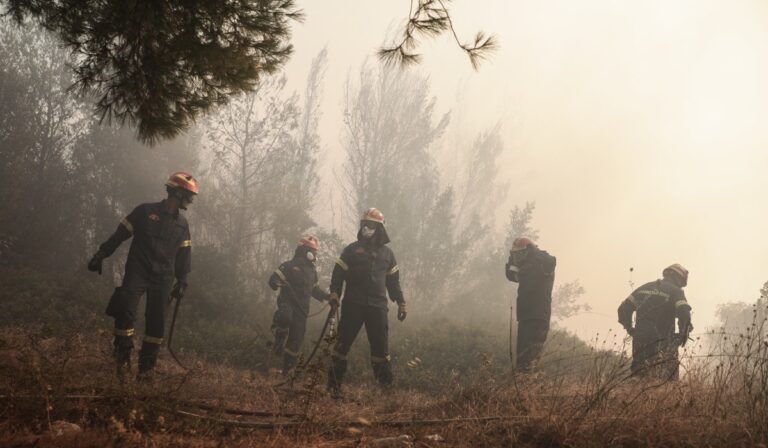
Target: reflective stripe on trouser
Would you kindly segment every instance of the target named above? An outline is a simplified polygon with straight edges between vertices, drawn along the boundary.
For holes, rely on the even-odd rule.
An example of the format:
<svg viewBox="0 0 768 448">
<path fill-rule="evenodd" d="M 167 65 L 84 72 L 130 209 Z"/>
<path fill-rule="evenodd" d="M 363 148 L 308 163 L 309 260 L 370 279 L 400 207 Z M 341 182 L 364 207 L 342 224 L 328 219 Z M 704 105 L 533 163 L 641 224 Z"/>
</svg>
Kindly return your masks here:
<svg viewBox="0 0 768 448">
<path fill-rule="evenodd" d="M 392 384 L 393 380 L 393 375 L 391 369 L 390 363 L 391 359 L 389 355 L 387 355 L 384 357 L 371 356 L 372 367 L 375 379 L 382 385 L 388 385 Z"/>
<path fill-rule="evenodd" d="M 135 330 L 133 327 L 133 322 L 125 319 L 121 320 L 116 319 L 115 322 L 113 345 L 113 353 L 114 359 L 119 369 L 130 363 L 131 354 L 133 349 L 133 337 Z M 110 305 L 114 302 L 118 303 L 122 298 L 120 288 L 116 288 L 110 300 Z"/>
<path fill-rule="evenodd" d="M 272 328 L 277 342 L 279 341 L 281 345 L 275 349 L 282 348 L 284 354 L 291 354 L 296 357 L 299 356 L 300 351 L 306 332 L 306 322 L 307 318 L 304 312 L 295 305 L 283 299 L 278 299 L 278 308 L 274 314 Z M 275 350 L 278 355 L 280 350 Z"/>
<path fill-rule="evenodd" d="M 548 320 L 530 319 L 518 321 L 516 368 L 521 371 L 528 371 L 533 368 L 540 357 L 548 334 L 550 324 Z"/>
<path fill-rule="evenodd" d="M 132 336 L 115 335 L 113 342 L 113 355 L 116 363 L 120 366 L 122 366 L 129 363 L 133 347 L 133 340 Z"/>
<path fill-rule="evenodd" d="M 135 276 L 130 276 L 126 272 L 126 278 L 133 278 L 132 283 L 116 289 L 107 308 L 107 314 L 115 318 L 115 330 L 124 330 L 133 329 L 139 304 L 141 297 L 146 293 L 147 299 L 145 313 L 145 336 L 139 356 L 139 372 L 150 370 L 155 366 L 158 352 L 164 336 L 164 320 L 166 307 L 172 286 L 172 279 L 164 279 L 160 282 L 138 282 Z M 129 358 L 132 347 L 132 341 L 129 348 L 125 338 L 130 336 L 116 335 L 115 340 L 116 352 L 120 351 L 123 355 L 127 351 Z"/>
<path fill-rule="evenodd" d="M 384 362 L 375 362 L 373 366 L 376 379 L 383 384 L 388 384 L 392 382 L 392 375 L 389 363 L 388 342 L 388 319 L 387 310 L 380 308 L 353 302 L 342 301 L 341 314 L 339 325 L 339 338 L 332 352 L 333 362 L 329 371 L 329 387 L 339 387 L 343 380 L 347 365 L 346 357 L 361 328 L 365 326 L 370 346 L 371 361 L 380 360 Z"/>
</svg>

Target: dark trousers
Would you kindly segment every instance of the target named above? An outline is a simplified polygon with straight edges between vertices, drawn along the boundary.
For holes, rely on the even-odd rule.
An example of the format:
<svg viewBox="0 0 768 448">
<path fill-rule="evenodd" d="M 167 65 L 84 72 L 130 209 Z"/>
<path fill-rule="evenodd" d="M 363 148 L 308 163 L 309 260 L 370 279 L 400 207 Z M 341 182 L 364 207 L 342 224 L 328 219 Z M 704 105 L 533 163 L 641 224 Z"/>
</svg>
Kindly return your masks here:
<svg viewBox="0 0 768 448">
<path fill-rule="evenodd" d="M 386 309 L 353 302 L 342 301 L 341 316 L 339 324 L 339 338 L 333 350 L 331 367 L 329 371 L 329 387 L 336 390 L 341 386 L 347 367 L 347 355 L 361 328 L 365 326 L 366 331 L 370 346 L 370 355 L 374 376 L 381 385 L 390 385 L 393 381 L 393 376 L 390 365 L 390 358 L 388 348 L 388 313 Z"/>
<path fill-rule="evenodd" d="M 649 377 L 665 380 L 677 380 L 679 376 L 678 346 L 672 338 L 667 338 L 655 337 L 651 335 L 636 334 L 632 342 L 632 348 L 633 356 L 631 368 L 632 374 L 636 376 Z"/>
<path fill-rule="evenodd" d="M 114 331 L 115 335 L 114 344 L 116 361 L 119 367 L 129 363 L 133 344 L 134 327 L 139 303 L 142 296 L 146 294 L 147 298 L 145 312 L 145 335 L 139 355 L 139 373 L 144 373 L 152 370 L 155 366 L 160 347 L 163 341 L 165 312 L 167 307 L 172 287 L 172 278 L 141 284 L 134 282 L 116 288 L 105 313 L 115 319 Z"/>
<path fill-rule="evenodd" d="M 524 372 L 528 372 L 535 366 L 541 355 L 548 333 L 550 325 L 549 320 L 537 319 L 527 319 L 518 321 L 516 365 L 517 370 Z"/>
<path fill-rule="evenodd" d="M 304 310 L 286 300 L 278 299 L 277 303 L 278 307 L 273 317 L 272 328 L 275 338 L 275 350 L 278 354 L 282 351 L 283 359 L 283 372 L 287 372 L 293 368 L 297 362 L 306 332 L 306 326 L 307 316 Z"/>
</svg>

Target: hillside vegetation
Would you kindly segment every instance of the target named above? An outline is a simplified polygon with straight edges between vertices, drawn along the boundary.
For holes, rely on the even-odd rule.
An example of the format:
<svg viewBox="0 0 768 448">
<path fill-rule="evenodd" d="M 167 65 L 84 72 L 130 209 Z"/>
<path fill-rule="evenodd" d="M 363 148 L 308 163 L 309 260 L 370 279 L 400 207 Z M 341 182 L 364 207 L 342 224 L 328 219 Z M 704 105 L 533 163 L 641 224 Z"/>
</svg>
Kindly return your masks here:
<svg viewBox="0 0 768 448">
<path fill-rule="evenodd" d="M 509 371 L 504 328 L 472 327 L 443 320 L 416 329 L 404 326 L 392 334 L 397 379 L 395 387 L 383 391 L 374 384 L 367 363 L 365 341 L 359 341 L 351 361 L 353 371 L 343 401 L 332 400 L 324 391 L 327 343 L 323 342 L 318 357 L 293 384 L 285 384 L 260 354 L 226 360 L 184 347 L 179 354 L 191 370 L 185 371 L 163 352 L 154 384 L 117 383 L 110 356 L 108 325 L 99 328 L 99 318 L 94 315 L 78 321 L 61 321 L 59 325 L 6 326 L 0 335 L 0 446 L 348 446 L 603 446 L 755 446 L 768 441 L 768 347 L 761 325 L 752 325 L 739 335 L 702 339 L 683 351 L 684 378 L 677 382 L 637 380 L 628 376 L 628 359 L 621 354 L 624 341 L 611 335 L 593 342 L 594 349 L 557 330 L 550 339 L 538 374 L 514 375 Z M 387 445 L 387 437 L 402 437 L 392 445 Z M 78 429 L 68 429 L 67 423 L 77 424 Z"/>
</svg>

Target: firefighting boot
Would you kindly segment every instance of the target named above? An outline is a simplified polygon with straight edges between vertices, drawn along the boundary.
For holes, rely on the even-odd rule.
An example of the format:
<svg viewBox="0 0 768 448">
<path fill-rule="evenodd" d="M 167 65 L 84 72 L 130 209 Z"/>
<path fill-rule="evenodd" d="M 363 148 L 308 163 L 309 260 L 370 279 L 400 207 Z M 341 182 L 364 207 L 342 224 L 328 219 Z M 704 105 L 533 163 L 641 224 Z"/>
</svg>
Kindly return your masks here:
<svg viewBox="0 0 768 448">
<path fill-rule="evenodd" d="M 151 383 L 153 379 L 153 373 L 157 360 L 160 347 L 159 343 L 148 341 L 149 337 L 143 342 L 139 355 L 139 370 L 137 378 L 138 382 Z"/>
<path fill-rule="evenodd" d="M 389 360 L 389 357 L 386 357 L 384 361 L 373 360 L 372 365 L 374 376 L 380 386 L 386 388 L 392 385 L 393 381 L 393 376 Z"/>
<path fill-rule="evenodd" d="M 291 352 L 287 348 L 284 350 L 283 359 L 282 374 L 287 375 L 291 373 L 297 364 L 298 356 Z"/>
<path fill-rule="evenodd" d="M 284 348 L 288 337 L 289 332 L 289 328 L 273 328 L 273 333 L 275 338 L 272 347 L 272 352 L 274 356 L 278 356 L 283 353 Z"/>
<path fill-rule="evenodd" d="M 334 356 L 332 359 L 332 363 L 329 369 L 328 378 L 327 389 L 333 399 L 341 399 L 342 397 L 341 389 L 343 378 L 347 368 L 347 361 L 344 359 L 340 359 Z"/>
<path fill-rule="evenodd" d="M 125 383 L 127 375 L 130 373 L 131 368 L 130 364 L 133 345 L 132 336 L 116 335 L 113 342 L 113 355 L 116 366 L 116 373 L 119 383 Z"/>
</svg>

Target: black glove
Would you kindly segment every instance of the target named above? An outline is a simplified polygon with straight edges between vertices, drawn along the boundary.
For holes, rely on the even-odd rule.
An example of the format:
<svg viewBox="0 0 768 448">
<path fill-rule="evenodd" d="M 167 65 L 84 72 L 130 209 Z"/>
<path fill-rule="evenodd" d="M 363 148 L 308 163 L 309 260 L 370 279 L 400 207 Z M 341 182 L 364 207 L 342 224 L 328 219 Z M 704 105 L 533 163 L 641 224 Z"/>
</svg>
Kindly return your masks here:
<svg viewBox="0 0 768 448">
<path fill-rule="evenodd" d="M 635 329 L 632 327 L 625 327 L 625 329 L 627 333 L 630 337 L 634 337 L 634 335 Z"/>
<path fill-rule="evenodd" d="M 406 319 L 407 315 L 406 304 L 405 302 L 402 302 L 398 304 L 398 312 L 397 316 L 398 320 L 402 322 Z"/>
<path fill-rule="evenodd" d="M 680 325 L 680 332 L 678 335 L 677 345 L 681 347 L 685 346 L 689 338 L 689 334 L 693 331 L 693 325 L 689 322 L 685 322 Z"/>
<path fill-rule="evenodd" d="M 328 297 L 328 301 L 331 307 L 335 309 L 339 307 L 340 303 L 340 299 L 338 294 L 333 292 L 331 292 Z"/>
<path fill-rule="evenodd" d="M 92 272 L 97 272 L 100 276 L 102 273 L 102 267 L 103 261 L 106 257 L 104 253 L 98 250 L 92 257 L 88 264 L 88 270 Z"/>
<path fill-rule="evenodd" d="M 177 281 L 172 290 L 171 294 L 171 298 L 179 300 L 183 298 L 185 291 L 187 287 L 187 282 Z"/>
</svg>

